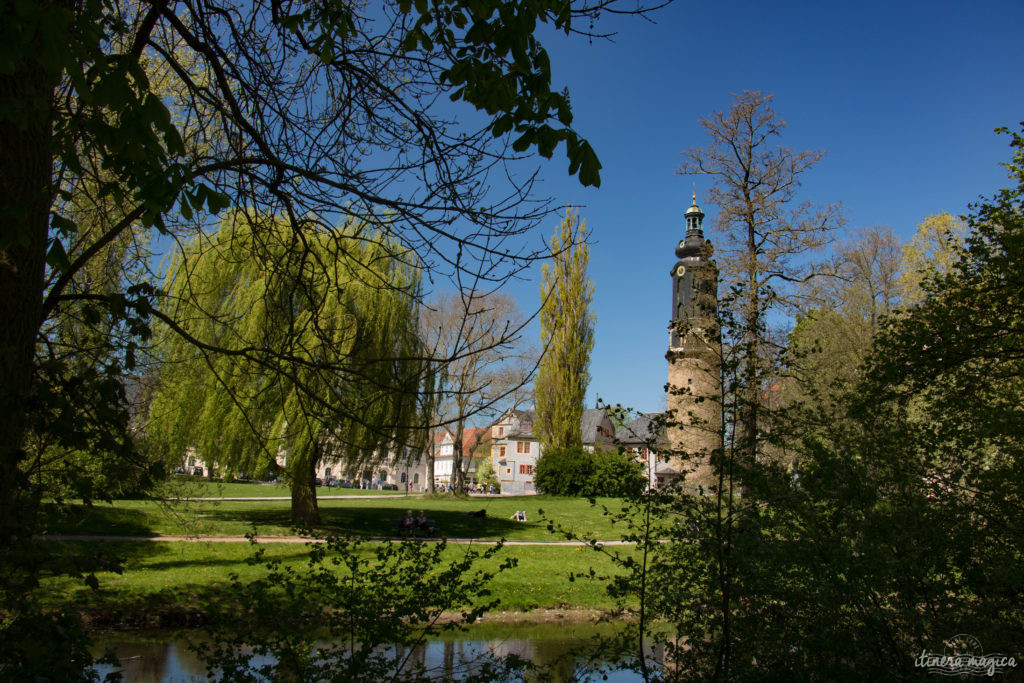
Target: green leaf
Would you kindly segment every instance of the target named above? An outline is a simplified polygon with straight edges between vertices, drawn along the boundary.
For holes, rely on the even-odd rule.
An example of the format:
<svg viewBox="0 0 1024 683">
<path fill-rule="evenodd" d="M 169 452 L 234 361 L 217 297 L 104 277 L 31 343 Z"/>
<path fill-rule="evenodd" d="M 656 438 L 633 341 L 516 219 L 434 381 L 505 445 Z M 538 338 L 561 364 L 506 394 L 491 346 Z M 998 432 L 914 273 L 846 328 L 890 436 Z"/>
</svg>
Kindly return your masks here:
<svg viewBox="0 0 1024 683">
<path fill-rule="evenodd" d="M 520 153 L 526 151 L 532 143 L 534 138 L 534 132 L 532 129 L 528 129 L 518 138 L 513 142 L 512 146 L 513 150 Z"/>
<path fill-rule="evenodd" d="M 46 263 L 59 272 L 63 273 L 70 269 L 70 265 L 68 257 L 60 239 L 54 237 L 46 257 Z"/>
<path fill-rule="evenodd" d="M 50 224 L 52 229 L 56 230 L 61 236 L 66 236 L 78 233 L 78 227 L 76 222 L 57 213 L 53 213 L 51 216 L 51 220 Z"/>
</svg>

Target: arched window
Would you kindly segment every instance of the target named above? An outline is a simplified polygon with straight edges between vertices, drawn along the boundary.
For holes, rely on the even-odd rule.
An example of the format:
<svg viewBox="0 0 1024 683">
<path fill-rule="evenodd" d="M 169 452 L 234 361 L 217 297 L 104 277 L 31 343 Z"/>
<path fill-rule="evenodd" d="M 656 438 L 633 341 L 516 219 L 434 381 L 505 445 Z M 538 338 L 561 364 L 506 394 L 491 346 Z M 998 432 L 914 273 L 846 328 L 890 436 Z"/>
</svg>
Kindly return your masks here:
<svg viewBox="0 0 1024 683">
<path fill-rule="evenodd" d="M 403 472 L 400 477 L 400 483 L 406 483 L 407 479 L 407 474 Z"/>
<path fill-rule="evenodd" d="M 418 484 L 419 482 L 419 473 L 414 473 L 413 478 L 413 482 L 414 484 Z"/>
</svg>

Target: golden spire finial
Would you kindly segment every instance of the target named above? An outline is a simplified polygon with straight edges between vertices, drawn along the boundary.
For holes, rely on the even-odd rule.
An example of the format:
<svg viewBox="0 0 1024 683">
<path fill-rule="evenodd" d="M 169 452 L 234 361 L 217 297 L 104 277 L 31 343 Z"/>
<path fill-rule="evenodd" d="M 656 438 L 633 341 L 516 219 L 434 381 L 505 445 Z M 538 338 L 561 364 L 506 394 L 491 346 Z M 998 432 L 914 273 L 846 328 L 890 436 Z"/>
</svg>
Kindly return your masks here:
<svg viewBox="0 0 1024 683">
<path fill-rule="evenodd" d="M 695 181 L 693 184 L 693 191 L 692 193 L 693 203 L 696 204 L 696 198 Z"/>
</svg>

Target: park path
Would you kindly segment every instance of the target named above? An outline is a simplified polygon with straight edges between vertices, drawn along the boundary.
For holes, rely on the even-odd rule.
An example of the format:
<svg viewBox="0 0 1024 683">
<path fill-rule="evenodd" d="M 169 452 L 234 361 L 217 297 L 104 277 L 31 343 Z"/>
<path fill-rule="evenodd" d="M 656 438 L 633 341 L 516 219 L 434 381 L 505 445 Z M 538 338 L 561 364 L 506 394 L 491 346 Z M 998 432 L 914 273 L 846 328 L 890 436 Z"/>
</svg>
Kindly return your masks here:
<svg viewBox="0 0 1024 683">
<path fill-rule="evenodd" d="M 168 502 L 206 502 L 229 501 L 247 501 L 251 502 L 264 501 L 291 501 L 290 496 L 262 496 L 260 497 L 185 497 L 163 498 Z M 367 500 L 415 498 L 425 496 L 425 493 L 419 492 L 400 493 L 387 494 L 339 495 L 318 496 L 317 501 L 332 500 Z M 472 498 L 501 498 L 500 494 L 472 493 L 467 495 Z"/>
<path fill-rule="evenodd" d="M 139 542 L 181 542 L 204 543 L 249 543 L 248 537 L 237 535 L 165 535 L 145 536 L 89 535 L 46 534 L 34 536 L 38 540 L 61 541 Z M 590 542 L 578 541 L 546 541 L 506 540 L 504 544 L 508 546 L 589 546 Z M 294 536 L 260 536 L 257 540 L 261 543 L 306 543 L 310 542 L 321 543 L 323 539 Z M 459 538 L 447 538 L 449 544 L 465 545 L 476 544 L 493 545 L 499 542 L 494 539 Z M 618 545 L 629 545 L 630 543 L 620 540 L 599 540 L 598 544 L 611 546 Z M 368 541 L 409 540 L 396 537 L 370 537 Z M 439 538 L 421 539 L 428 542 L 438 542 Z"/>
<path fill-rule="evenodd" d="M 293 499 L 289 496 L 253 496 L 242 498 L 166 498 L 162 500 L 172 503 L 210 503 L 236 501 L 247 501 L 251 502 L 266 501 L 289 501 Z M 405 496 L 398 494 L 392 494 L 388 496 L 317 496 L 316 501 L 378 501 L 384 499 L 391 499 L 414 498 L 424 494 L 412 494 Z"/>
</svg>

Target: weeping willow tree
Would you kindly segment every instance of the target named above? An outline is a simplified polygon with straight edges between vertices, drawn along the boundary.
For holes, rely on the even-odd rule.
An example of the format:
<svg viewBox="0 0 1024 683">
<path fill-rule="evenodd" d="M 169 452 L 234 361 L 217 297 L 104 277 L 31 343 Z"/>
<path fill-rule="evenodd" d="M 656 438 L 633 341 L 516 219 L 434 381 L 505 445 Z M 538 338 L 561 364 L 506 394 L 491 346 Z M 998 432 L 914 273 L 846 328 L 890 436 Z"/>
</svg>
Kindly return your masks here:
<svg viewBox="0 0 1024 683">
<path fill-rule="evenodd" d="M 422 449 L 425 431 L 415 428 L 424 409 L 418 390 L 429 378 L 417 330 L 420 273 L 392 243 L 352 222 L 334 231 L 311 234 L 293 230 L 285 220 L 238 213 L 223 222 L 216 233 L 193 239 L 173 262 L 165 288 L 164 324 L 157 338 L 162 370 L 149 413 L 147 432 L 150 446 L 170 462 L 180 461 L 191 448 L 226 472 L 262 472 L 275 463 L 282 465 L 291 489 L 293 523 L 318 524 L 314 471 L 322 457 L 338 458 L 351 468 L 369 464 L 390 450 Z"/>
</svg>

